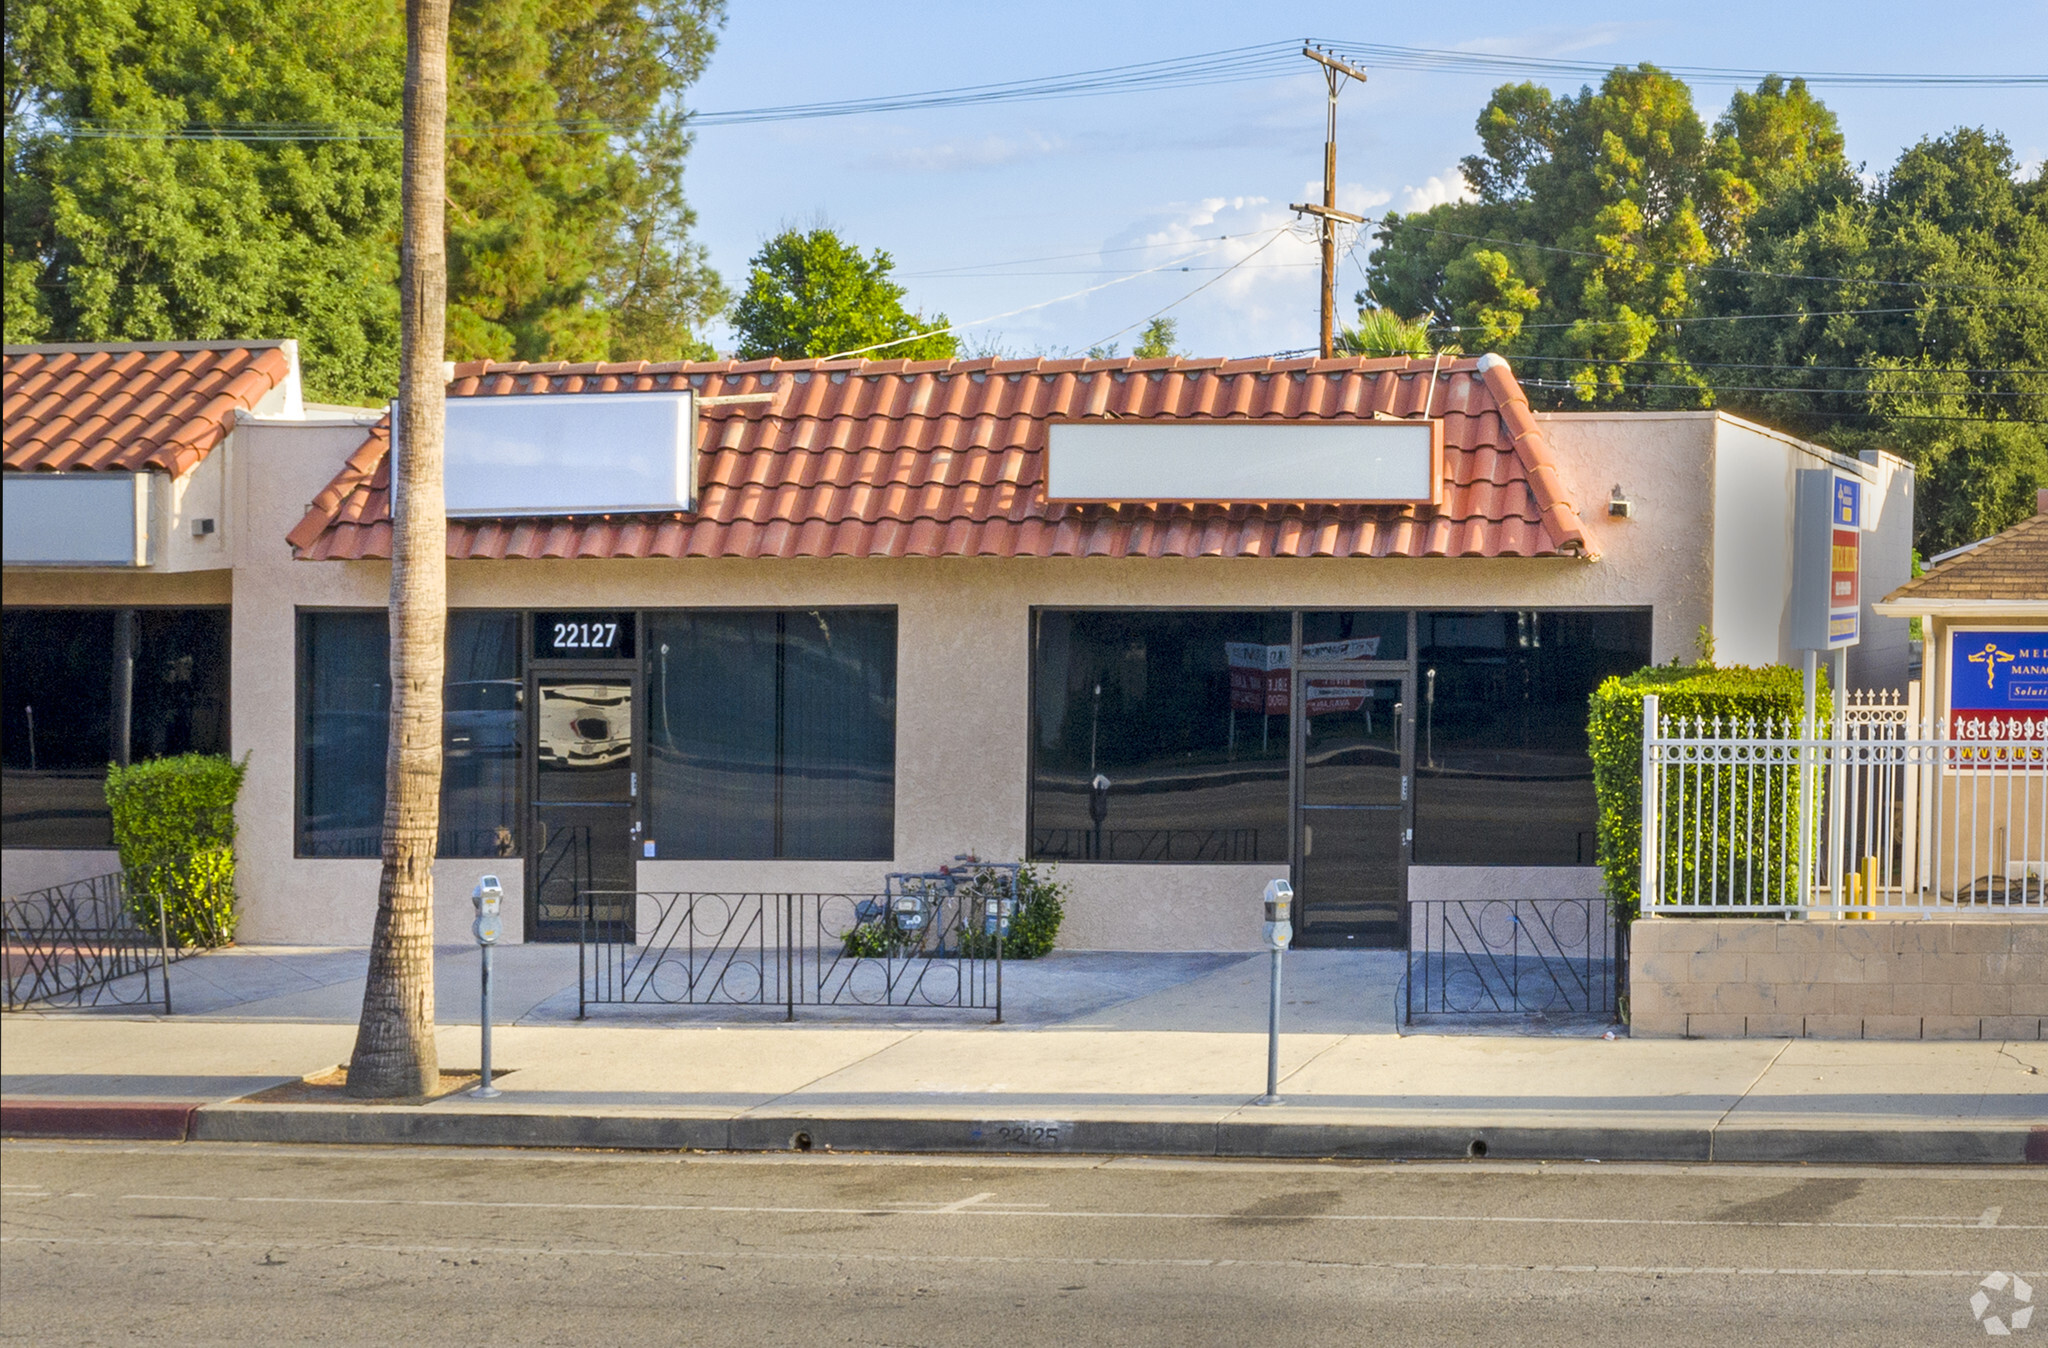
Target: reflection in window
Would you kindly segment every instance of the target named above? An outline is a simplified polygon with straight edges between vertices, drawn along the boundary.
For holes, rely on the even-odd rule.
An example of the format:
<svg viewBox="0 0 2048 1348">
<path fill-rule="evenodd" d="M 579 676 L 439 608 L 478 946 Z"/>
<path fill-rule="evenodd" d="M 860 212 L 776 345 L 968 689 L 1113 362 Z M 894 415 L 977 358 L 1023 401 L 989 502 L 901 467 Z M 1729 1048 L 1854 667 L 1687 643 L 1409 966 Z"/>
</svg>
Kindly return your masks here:
<svg viewBox="0 0 2048 1348">
<path fill-rule="evenodd" d="M 1288 724 L 1290 617 L 1275 613 L 1046 611 L 1036 615 L 1032 746 L 1031 847 L 1033 857 L 1119 861 L 1281 861 L 1288 856 Z"/>
<path fill-rule="evenodd" d="M 1589 697 L 1603 678 L 1635 671 L 1650 662 L 1650 614 L 1646 609 L 1644 610 L 1427 612 L 1419 616 L 1417 678 L 1421 712 L 1415 727 L 1416 812 L 1414 862 L 1429 865 L 1593 865 L 1596 806 L 1586 740 Z"/>
<path fill-rule="evenodd" d="M 85 609 L 15 609 L 0 616 L 4 634 L 4 816 L 0 816 L 0 839 L 9 847 L 95 848 L 111 846 L 111 823 L 104 796 L 106 765 L 124 756 L 116 699 L 123 687 L 116 667 L 124 642 L 133 655 L 132 674 L 127 682 L 126 755 L 132 762 L 184 753 L 228 753 L 228 612 L 225 608 Z"/>
<path fill-rule="evenodd" d="M 646 668 L 650 838 L 664 858 L 733 859 L 889 859 L 894 850 L 896 614 L 883 609 L 679 611 L 646 615 Z"/>
<path fill-rule="evenodd" d="M 390 694 L 387 614 L 382 610 L 303 612 L 299 618 L 298 851 L 301 856 L 375 857 L 381 849 Z M 440 855 L 444 857 L 497 857 L 519 855 L 518 796 L 522 726 L 518 614 L 489 611 L 456 611 L 449 614 L 444 691 Z"/>
</svg>

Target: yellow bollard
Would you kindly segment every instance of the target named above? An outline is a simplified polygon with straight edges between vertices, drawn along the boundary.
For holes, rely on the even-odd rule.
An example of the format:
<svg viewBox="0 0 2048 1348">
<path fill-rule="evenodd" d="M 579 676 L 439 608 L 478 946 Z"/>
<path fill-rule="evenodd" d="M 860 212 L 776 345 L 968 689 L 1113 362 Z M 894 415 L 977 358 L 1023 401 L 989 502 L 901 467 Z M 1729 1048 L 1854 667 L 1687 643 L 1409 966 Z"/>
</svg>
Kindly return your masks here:
<svg viewBox="0 0 2048 1348">
<path fill-rule="evenodd" d="M 1865 856 L 1855 871 L 1846 877 L 1845 920 L 1876 920 L 1877 860 L 1874 856 Z"/>
</svg>

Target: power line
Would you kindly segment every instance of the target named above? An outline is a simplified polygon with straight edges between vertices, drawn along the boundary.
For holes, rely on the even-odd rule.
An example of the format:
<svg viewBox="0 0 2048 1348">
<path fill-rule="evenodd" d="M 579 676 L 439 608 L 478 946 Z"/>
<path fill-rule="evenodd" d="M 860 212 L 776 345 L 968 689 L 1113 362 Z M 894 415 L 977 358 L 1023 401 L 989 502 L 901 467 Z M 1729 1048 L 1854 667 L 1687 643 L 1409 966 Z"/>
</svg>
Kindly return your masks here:
<svg viewBox="0 0 2048 1348">
<path fill-rule="evenodd" d="M 1930 289 L 1947 289 L 2048 296 L 2048 291 L 2023 287 L 1973 285 L 1964 283 L 1914 281 L 1772 272 L 1727 266 L 1679 263 L 1675 265 L 1686 271 L 1739 275 L 1758 278 Z M 1477 242 L 1493 243 L 1507 247 L 1602 260 L 1608 256 L 1598 252 L 1459 232 L 1415 224 L 1412 217 L 1392 220 L 1382 217 L 1372 222 L 1385 230 L 1406 229 Z"/>
<path fill-rule="evenodd" d="M 896 95 L 688 113 L 688 127 L 724 127 L 968 106 L 1044 101 L 1266 81 L 1293 76 L 1300 41 L 1276 41 L 1178 57 L 1020 80 L 948 87 Z M 150 129 L 84 121 L 56 128 L 59 134 L 78 139 L 262 142 L 397 141 L 403 134 L 395 123 L 256 122 L 252 121 Z M 1598 79 L 1626 65 L 1497 55 L 1325 40 L 1324 49 L 1385 69 L 1426 73 Z M 1673 65 L 1659 68 L 1681 79 L 1751 83 L 1775 74 L 1813 84 L 1871 88 L 2028 88 L 2048 86 L 2048 75 L 1947 75 L 1893 72 L 1793 72 Z M 502 134 L 615 136 L 637 134 L 648 122 L 542 119 L 449 125 L 450 140 L 474 139 Z"/>
<path fill-rule="evenodd" d="M 1553 362 L 1600 364 L 1655 365 L 1678 367 L 1796 371 L 1801 372 L 1896 373 L 1962 375 L 2048 375 L 2048 368 L 2019 367 L 1950 369 L 1927 367 L 1876 367 L 1864 365 L 1842 366 L 1797 365 L 1780 363 L 1715 362 L 1642 358 L 1630 360 L 1614 360 L 1609 358 L 1527 354 L 1513 357 L 1516 363 L 1526 360 Z"/>
<path fill-rule="evenodd" d="M 921 272 L 900 272 L 895 274 L 907 277 L 931 277 L 984 268 L 995 268 L 1109 255 L 1137 251 L 1150 251 L 1165 248 L 1183 248 L 1198 242 L 1218 242 L 1251 237 L 1260 231 L 1250 233 L 1221 235 L 1203 239 L 1186 239 L 1117 247 L 999 262 L 968 264 Z"/>
<path fill-rule="evenodd" d="M 1275 230 L 1272 237 L 1224 272 L 1196 287 L 1157 311 L 1110 334 L 1087 349 L 1102 347 L 1131 330 L 1158 318 L 1197 294 L 1220 281 L 1232 271 L 1243 265 L 1278 240 L 1281 234 L 1288 232 L 1291 227 L 1284 226 Z"/>
<path fill-rule="evenodd" d="M 1906 314 L 1986 309 L 2003 310 L 2035 307 L 2030 305 L 1981 303 L 1883 308 L 1862 308 L 1827 311 L 1803 311 L 1779 313 L 1692 316 L 1673 319 L 1645 317 L 1644 321 L 1665 325 L 1695 323 L 1744 321 L 1756 319 L 1798 319 L 1824 317 L 1890 314 Z M 1628 320 L 1588 318 L 1567 322 L 1520 325 L 1522 331 L 1576 327 L 1581 323 L 1605 325 L 1623 324 Z M 1430 324 L 1433 329 L 1456 333 L 1466 331 L 1465 326 L 1448 324 Z"/>
</svg>

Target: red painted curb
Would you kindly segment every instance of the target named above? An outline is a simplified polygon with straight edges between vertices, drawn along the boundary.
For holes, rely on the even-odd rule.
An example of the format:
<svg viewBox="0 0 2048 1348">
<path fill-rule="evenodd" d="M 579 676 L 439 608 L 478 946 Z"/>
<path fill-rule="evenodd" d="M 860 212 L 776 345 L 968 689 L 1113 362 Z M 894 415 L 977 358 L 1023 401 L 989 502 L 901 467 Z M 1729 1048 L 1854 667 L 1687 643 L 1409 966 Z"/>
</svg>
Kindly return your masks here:
<svg viewBox="0 0 2048 1348">
<path fill-rule="evenodd" d="M 169 1141 L 186 1141 L 199 1103 L 109 1101 L 37 1100 L 33 1101 L 0 1101 L 0 1136 Z"/>
</svg>

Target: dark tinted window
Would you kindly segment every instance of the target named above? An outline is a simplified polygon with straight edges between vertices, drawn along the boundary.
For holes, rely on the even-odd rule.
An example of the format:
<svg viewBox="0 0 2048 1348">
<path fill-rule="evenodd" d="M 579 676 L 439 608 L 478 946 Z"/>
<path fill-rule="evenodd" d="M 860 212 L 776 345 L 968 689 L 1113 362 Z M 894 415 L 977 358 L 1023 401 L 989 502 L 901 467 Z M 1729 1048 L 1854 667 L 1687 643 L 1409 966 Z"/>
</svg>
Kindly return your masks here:
<svg viewBox="0 0 2048 1348">
<path fill-rule="evenodd" d="M 645 617 L 650 838 L 661 857 L 713 859 L 889 859 L 894 850 L 896 614 L 882 609 L 652 612 Z"/>
<path fill-rule="evenodd" d="M 298 851 L 305 856 L 372 857 L 380 853 L 390 692 L 387 614 L 381 610 L 301 613 L 299 622 Z M 492 857 L 518 855 L 518 792 L 523 726 L 518 614 L 460 610 L 449 615 L 444 692 L 443 770 L 439 856 Z"/>
<path fill-rule="evenodd" d="M 1035 616 L 1032 748 L 1031 845 L 1033 857 L 1141 861 L 1281 861 L 1288 856 L 1288 721 L 1290 617 L 1278 613 L 1045 611 Z M 1098 776 L 1110 782 L 1106 793 L 1095 789 Z"/>
<path fill-rule="evenodd" d="M 1369 659 L 1401 661 L 1407 658 L 1408 611 L 1404 610 L 1354 610 L 1350 611 L 1310 611 L 1303 614 L 1304 661 Z"/>
<path fill-rule="evenodd" d="M 1646 610 L 1500 611 L 1422 613 L 1418 625 L 1416 765 L 1417 790 L 1414 859 L 1417 864 L 1593 865 L 1596 810 L 1586 738 L 1589 695 L 1604 677 L 1639 669 L 1650 661 L 1650 613 Z"/>
<path fill-rule="evenodd" d="M 0 838 L 8 847 L 111 847 L 111 826 L 104 796 L 106 764 L 119 757 L 116 664 L 120 609 L 19 609 L 0 614 L 4 648 L 4 817 L 0 817 Z M 227 753 L 228 747 L 228 613 L 224 608 L 132 610 L 132 676 L 129 682 L 128 755 L 132 761 L 190 752 Z"/>
</svg>

